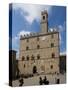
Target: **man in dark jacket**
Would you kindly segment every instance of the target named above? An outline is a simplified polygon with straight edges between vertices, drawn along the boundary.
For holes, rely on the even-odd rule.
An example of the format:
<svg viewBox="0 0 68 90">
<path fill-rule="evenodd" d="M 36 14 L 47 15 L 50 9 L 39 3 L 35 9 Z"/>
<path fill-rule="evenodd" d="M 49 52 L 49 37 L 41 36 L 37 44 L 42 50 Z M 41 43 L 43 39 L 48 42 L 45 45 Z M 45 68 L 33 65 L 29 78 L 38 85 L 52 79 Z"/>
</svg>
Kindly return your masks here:
<svg viewBox="0 0 68 90">
<path fill-rule="evenodd" d="M 43 83 L 43 81 L 41 77 L 39 77 L 40 81 L 39 79 L 39 84 L 42 85 Z"/>
<path fill-rule="evenodd" d="M 22 77 L 19 81 L 20 82 L 19 86 L 22 86 L 24 83 L 24 81 Z"/>
<path fill-rule="evenodd" d="M 46 75 L 43 81 L 44 84 L 47 85 L 49 84 L 49 82 L 46 77 Z"/>
</svg>

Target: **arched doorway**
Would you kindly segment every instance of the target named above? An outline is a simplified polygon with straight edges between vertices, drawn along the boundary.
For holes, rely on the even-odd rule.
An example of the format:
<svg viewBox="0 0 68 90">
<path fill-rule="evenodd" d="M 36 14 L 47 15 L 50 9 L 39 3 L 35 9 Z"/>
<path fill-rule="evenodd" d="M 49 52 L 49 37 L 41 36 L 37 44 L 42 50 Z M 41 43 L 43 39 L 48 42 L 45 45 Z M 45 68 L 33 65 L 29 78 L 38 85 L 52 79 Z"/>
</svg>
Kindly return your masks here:
<svg viewBox="0 0 68 90">
<path fill-rule="evenodd" d="M 35 65 L 33 68 L 33 74 L 37 73 L 37 67 Z"/>
</svg>

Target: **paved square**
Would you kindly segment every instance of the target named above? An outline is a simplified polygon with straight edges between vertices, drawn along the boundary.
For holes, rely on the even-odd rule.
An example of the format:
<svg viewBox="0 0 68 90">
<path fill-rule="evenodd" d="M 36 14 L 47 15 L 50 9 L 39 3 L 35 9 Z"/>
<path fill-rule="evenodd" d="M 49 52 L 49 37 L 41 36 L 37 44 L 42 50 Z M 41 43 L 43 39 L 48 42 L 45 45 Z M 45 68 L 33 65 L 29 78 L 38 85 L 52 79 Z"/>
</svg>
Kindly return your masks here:
<svg viewBox="0 0 68 90">
<path fill-rule="evenodd" d="M 60 81 L 60 84 L 65 84 L 66 82 L 66 74 L 62 75 L 61 73 L 59 76 L 55 75 L 36 75 L 33 77 L 32 77 L 25 79 L 24 77 L 24 82 L 23 86 L 28 86 L 39 85 L 39 77 L 41 76 L 43 80 L 45 76 L 46 76 L 49 81 L 49 84 L 55 84 L 57 78 L 58 79 L 59 77 Z M 19 86 L 20 82 L 19 84 L 19 80 L 16 80 L 12 82 L 12 83 L 14 87 Z"/>
</svg>

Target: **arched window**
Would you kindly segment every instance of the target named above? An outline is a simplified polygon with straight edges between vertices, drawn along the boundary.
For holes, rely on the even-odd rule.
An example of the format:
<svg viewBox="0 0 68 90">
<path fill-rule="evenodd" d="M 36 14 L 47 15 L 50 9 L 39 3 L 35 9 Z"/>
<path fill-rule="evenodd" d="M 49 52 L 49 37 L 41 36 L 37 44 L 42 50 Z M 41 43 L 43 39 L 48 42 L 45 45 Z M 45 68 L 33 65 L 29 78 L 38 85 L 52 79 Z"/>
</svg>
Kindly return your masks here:
<svg viewBox="0 0 68 90">
<path fill-rule="evenodd" d="M 55 56 L 54 52 L 53 54 L 52 52 L 52 58 L 56 57 Z"/>
<path fill-rule="evenodd" d="M 24 58 L 26 57 L 22 56 L 22 61 L 26 59 Z"/>
<path fill-rule="evenodd" d="M 31 60 L 34 60 L 35 59 L 33 55 L 31 56 Z"/>
<path fill-rule="evenodd" d="M 51 65 L 50 68 L 53 69 L 53 65 Z"/>
<path fill-rule="evenodd" d="M 43 21 L 45 18 L 45 16 L 43 16 Z"/>
<path fill-rule="evenodd" d="M 40 47 L 40 45 L 37 45 L 37 49 L 41 48 Z"/>
<path fill-rule="evenodd" d="M 38 59 L 40 59 L 40 55 L 38 53 L 37 58 Z"/>
<path fill-rule="evenodd" d="M 28 57 L 27 55 L 26 60 L 29 60 L 29 56 Z"/>
<path fill-rule="evenodd" d="M 27 45 L 26 50 L 29 50 L 29 47 Z"/>
<path fill-rule="evenodd" d="M 54 47 L 54 43 L 51 43 L 51 47 Z"/>
</svg>

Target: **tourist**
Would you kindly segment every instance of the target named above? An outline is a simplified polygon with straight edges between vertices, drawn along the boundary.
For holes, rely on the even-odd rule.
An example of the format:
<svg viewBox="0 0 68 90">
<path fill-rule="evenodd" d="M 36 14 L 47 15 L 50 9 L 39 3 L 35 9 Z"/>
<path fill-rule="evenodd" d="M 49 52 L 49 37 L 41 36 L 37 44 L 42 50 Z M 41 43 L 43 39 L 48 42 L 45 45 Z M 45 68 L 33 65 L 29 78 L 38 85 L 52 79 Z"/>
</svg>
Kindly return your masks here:
<svg viewBox="0 0 68 90">
<path fill-rule="evenodd" d="M 56 84 L 60 84 L 60 79 L 56 79 Z"/>
<path fill-rule="evenodd" d="M 46 75 L 43 81 L 44 84 L 47 85 L 49 84 L 49 82 L 46 77 Z"/>
<path fill-rule="evenodd" d="M 42 85 L 43 83 L 43 81 L 41 77 L 39 77 L 40 81 L 39 79 L 39 84 Z"/>
<path fill-rule="evenodd" d="M 19 86 L 21 86 L 25 83 L 24 82 L 23 78 L 22 78 L 19 80 L 20 84 Z"/>
</svg>

